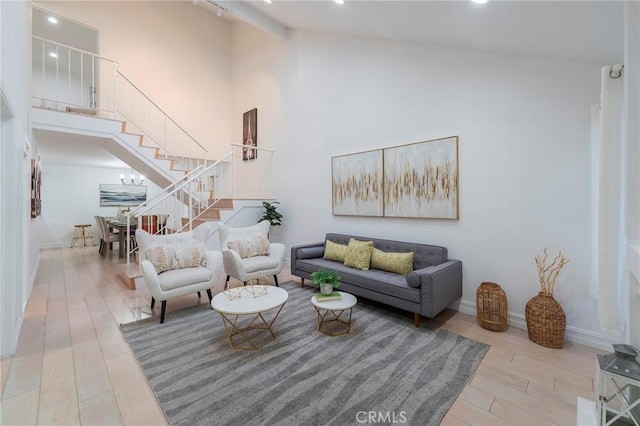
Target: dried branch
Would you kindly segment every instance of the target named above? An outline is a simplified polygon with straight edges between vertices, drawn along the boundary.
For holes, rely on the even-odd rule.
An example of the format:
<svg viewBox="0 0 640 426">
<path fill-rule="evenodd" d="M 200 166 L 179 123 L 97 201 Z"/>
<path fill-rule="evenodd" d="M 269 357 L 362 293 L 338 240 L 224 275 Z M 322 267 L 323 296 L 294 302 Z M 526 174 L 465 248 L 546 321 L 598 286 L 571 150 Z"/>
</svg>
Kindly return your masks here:
<svg viewBox="0 0 640 426">
<path fill-rule="evenodd" d="M 564 256 L 561 251 L 558 254 L 549 265 L 545 265 L 548 258 L 547 248 L 544 248 L 544 257 L 536 256 L 535 259 L 536 265 L 538 270 L 541 293 L 552 296 L 559 273 L 562 269 L 569 261 Z"/>
</svg>

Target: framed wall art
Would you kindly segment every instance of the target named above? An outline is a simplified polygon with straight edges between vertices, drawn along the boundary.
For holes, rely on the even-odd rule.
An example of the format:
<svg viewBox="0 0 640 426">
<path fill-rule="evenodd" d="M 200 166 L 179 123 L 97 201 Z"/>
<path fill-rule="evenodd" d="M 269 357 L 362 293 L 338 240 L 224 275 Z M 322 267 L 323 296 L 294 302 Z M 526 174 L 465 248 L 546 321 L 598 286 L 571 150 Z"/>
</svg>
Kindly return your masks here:
<svg viewBox="0 0 640 426">
<path fill-rule="evenodd" d="M 146 201 L 147 197 L 147 185 L 131 185 L 109 184 L 100 184 L 100 206 L 136 206 Z"/>
<path fill-rule="evenodd" d="M 31 159 L 31 218 L 37 218 L 41 213 L 41 182 L 42 178 L 39 158 L 38 154 L 35 159 Z"/>
<path fill-rule="evenodd" d="M 341 156 L 332 157 L 332 209 L 334 215 L 367 216 L 383 216 L 383 170 L 382 166 L 383 158 L 382 150 L 371 151 Z"/>
<path fill-rule="evenodd" d="M 243 114 L 243 145 L 247 147 L 243 149 L 243 162 L 257 158 L 257 149 L 250 149 L 257 147 L 257 108 L 255 108 Z"/>
<path fill-rule="evenodd" d="M 458 136 L 450 137 L 384 149 L 384 216 L 391 217 L 458 219 L 459 215 L 458 199 L 459 195 L 458 184 Z"/>
</svg>

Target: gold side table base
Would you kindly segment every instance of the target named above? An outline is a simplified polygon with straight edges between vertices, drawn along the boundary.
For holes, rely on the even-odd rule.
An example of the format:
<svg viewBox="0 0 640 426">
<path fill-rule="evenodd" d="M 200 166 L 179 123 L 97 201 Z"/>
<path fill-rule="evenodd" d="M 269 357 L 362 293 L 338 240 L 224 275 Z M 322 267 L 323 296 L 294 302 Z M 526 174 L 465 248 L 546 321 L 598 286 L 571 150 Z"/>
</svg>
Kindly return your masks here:
<svg viewBox="0 0 640 426">
<path fill-rule="evenodd" d="M 317 330 L 330 336 L 338 336 L 347 334 L 350 332 L 350 328 L 352 313 L 352 308 L 341 310 L 327 310 L 314 306 L 318 317 Z M 342 315 L 348 311 L 348 319 L 341 318 Z M 330 313 L 331 315 L 327 320 Z"/>
<path fill-rule="evenodd" d="M 271 321 L 267 321 L 262 314 L 269 311 L 249 315 L 254 315 L 247 325 L 242 325 L 238 324 L 238 319 L 246 315 L 232 315 L 219 312 L 222 319 L 229 342 L 231 348 L 239 350 L 257 350 L 274 341 L 276 337 L 272 330 L 272 326 L 285 305 L 282 304 Z M 248 330 L 260 330 L 269 332 L 267 333 L 260 333 L 259 336 L 270 336 L 268 341 L 260 343 L 255 343 L 256 336 L 248 336 Z M 234 336 L 238 336 L 244 343 L 234 344 Z"/>
</svg>

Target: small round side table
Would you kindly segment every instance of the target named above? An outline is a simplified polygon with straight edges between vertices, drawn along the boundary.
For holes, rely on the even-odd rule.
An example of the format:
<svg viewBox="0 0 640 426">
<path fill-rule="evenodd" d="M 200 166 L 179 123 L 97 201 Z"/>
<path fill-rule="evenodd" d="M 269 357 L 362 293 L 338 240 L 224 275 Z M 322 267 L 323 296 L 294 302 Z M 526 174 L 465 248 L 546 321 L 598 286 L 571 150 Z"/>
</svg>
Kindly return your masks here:
<svg viewBox="0 0 640 426">
<path fill-rule="evenodd" d="M 506 295 L 503 289 L 498 284 L 490 282 L 483 282 L 478 288 L 476 294 L 476 298 L 477 318 L 480 326 L 486 329 L 494 331 L 503 331 L 507 326 L 507 319 L 508 305 Z"/>
</svg>

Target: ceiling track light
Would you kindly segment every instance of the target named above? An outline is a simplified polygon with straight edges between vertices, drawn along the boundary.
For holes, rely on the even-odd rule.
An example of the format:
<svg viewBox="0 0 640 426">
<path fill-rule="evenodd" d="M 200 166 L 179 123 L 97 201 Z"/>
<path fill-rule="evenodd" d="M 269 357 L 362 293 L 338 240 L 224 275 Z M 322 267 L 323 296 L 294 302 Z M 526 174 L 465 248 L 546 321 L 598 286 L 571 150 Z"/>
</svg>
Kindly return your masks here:
<svg viewBox="0 0 640 426">
<path fill-rule="evenodd" d="M 217 15 L 219 17 L 223 16 L 222 15 L 222 11 L 220 6 L 217 6 L 216 16 Z"/>
</svg>

